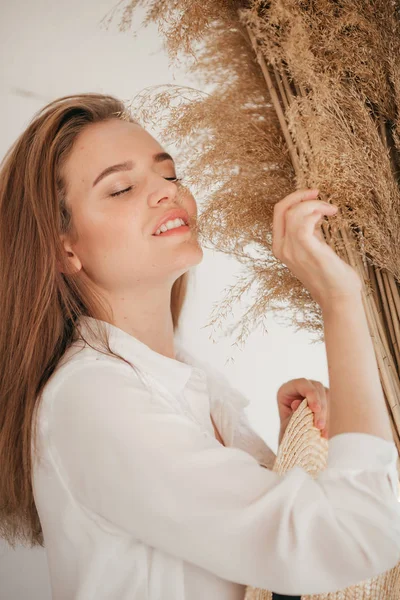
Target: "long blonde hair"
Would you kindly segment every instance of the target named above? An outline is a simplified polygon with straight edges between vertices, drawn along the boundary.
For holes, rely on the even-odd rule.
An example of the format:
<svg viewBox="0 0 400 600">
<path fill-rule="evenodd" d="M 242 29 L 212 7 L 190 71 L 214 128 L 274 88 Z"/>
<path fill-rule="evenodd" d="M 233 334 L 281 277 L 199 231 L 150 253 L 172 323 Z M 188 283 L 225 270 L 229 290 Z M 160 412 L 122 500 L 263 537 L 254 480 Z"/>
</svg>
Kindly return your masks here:
<svg viewBox="0 0 400 600">
<path fill-rule="evenodd" d="M 34 501 L 32 485 L 32 440 L 36 441 L 36 415 L 41 391 L 64 353 L 74 340 L 77 319 L 83 315 L 111 323 L 111 308 L 93 289 L 85 273 L 68 274 L 68 266 L 60 236 L 65 233 L 74 241 L 78 238 L 66 196 L 66 183 L 61 170 L 78 135 L 88 124 L 116 118 L 136 123 L 121 101 L 112 96 L 94 93 L 64 96 L 42 108 L 8 151 L 0 165 L 0 438 L 0 535 L 14 548 L 16 541 L 33 546 L 44 546 L 42 529 Z M 187 290 L 189 271 L 175 281 L 171 294 L 171 309 L 174 331 L 176 331 Z M 100 326 L 105 353 L 129 362 L 111 350 L 105 329 Z"/>
</svg>

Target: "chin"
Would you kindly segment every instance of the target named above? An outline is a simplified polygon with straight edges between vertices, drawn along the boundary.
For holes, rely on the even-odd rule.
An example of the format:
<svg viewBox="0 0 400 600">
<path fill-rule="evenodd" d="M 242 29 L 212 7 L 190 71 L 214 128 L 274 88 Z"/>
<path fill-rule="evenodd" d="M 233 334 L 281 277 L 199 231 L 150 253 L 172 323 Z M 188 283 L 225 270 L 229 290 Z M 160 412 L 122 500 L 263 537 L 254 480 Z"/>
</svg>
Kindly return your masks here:
<svg viewBox="0 0 400 600">
<path fill-rule="evenodd" d="M 184 273 L 202 262 L 204 253 L 201 246 L 193 247 L 193 245 L 190 249 L 185 252 L 183 250 L 180 254 L 174 261 L 174 270 L 179 272 L 178 276 L 180 276 Z"/>
</svg>

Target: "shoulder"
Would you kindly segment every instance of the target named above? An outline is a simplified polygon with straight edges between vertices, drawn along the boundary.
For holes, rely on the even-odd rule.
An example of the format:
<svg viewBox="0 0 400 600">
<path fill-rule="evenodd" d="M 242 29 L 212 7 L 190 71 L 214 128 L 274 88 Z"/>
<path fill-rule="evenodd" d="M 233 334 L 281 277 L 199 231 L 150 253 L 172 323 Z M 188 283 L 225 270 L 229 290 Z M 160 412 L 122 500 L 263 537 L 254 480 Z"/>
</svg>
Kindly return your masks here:
<svg viewBox="0 0 400 600">
<path fill-rule="evenodd" d="M 123 361 L 113 356 L 108 356 L 89 347 L 77 347 L 74 343 L 65 353 L 43 388 L 40 399 L 40 420 L 46 422 L 57 411 L 67 410 L 78 414 L 88 409 L 96 409 L 105 408 L 117 400 L 121 401 L 134 398 L 137 404 L 143 403 L 150 405 L 149 401 L 151 394 L 142 374 Z"/>
</svg>

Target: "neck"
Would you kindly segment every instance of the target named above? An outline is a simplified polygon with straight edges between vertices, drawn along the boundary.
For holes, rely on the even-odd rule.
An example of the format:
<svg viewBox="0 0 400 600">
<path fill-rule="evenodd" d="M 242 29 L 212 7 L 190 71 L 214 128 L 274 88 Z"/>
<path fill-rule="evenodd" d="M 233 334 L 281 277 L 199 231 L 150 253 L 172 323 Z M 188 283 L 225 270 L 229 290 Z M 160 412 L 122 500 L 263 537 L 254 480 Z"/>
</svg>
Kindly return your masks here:
<svg viewBox="0 0 400 600">
<path fill-rule="evenodd" d="M 175 350 L 173 324 L 170 306 L 171 286 L 160 289 L 147 289 L 140 291 L 135 290 L 133 297 L 124 296 L 113 300 L 111 305 L 114 313 L 114 325 L 133 336 L 160 354 L 175 359 Z"/>
</svg>

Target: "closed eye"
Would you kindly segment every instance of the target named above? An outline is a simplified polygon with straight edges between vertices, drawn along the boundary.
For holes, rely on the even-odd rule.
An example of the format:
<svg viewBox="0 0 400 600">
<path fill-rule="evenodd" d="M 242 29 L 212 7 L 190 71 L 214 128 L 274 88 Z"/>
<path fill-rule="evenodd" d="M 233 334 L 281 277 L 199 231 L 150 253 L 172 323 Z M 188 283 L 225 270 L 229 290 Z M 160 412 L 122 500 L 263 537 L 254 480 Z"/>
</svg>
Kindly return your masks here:
<svg viewBox="0 0 400 600">
<path fill-rule="evenodd" d="M 129 187 L 120 191 L 115 192 L 110 194 L 110 196 L 115 197 L 123 194 L 129 191 L 133 188 L 133 186 L 129 186 Z M 177 181 L 182 181 L 182 178 L 172 177 L 170 178 L 165 178 L 165 179 L 170 181 L 174 181 L 179 182 Z"/>
<path fill-rule="evenodd" d="M 129 186 L 129 187 L 123 190 L 113 193 L 112 193 L 109 195 L 113 197 L 118 196 L 125 193 L 129 191 L 133 188 L 133 186 Z"/>
</svg>

